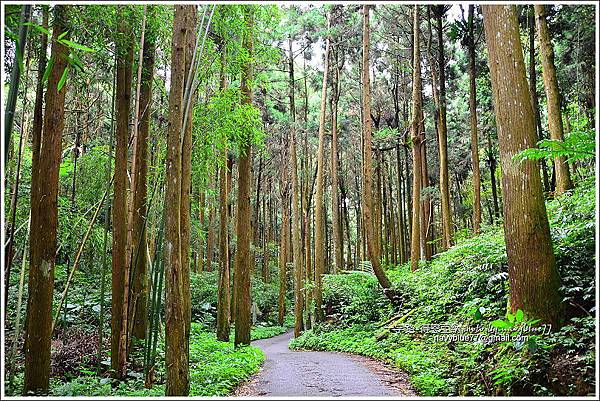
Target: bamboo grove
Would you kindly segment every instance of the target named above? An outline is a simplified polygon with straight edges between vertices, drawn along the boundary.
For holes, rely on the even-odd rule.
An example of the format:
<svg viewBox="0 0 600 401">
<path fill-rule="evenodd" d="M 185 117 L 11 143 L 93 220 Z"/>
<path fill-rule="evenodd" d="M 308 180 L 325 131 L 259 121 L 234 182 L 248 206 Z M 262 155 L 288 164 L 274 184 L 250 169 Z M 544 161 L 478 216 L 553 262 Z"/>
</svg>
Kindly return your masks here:
<svg viewBox="0 0 600 401">
<path fill-rule="evenodd" d="M 466 236 L 477 236 L 493 225 L 504 225 L 509 270 L 510 310 L 522 310 L 559 328 L 563 318 L 559 295 L 560 283 L 544 200 L 571 190 L 595 169 L 589 158 L 569 158 L 568 152 L 553 152 L 549 158 L 524 156 L 543 149 L 542 142 L 575 147 L 572 122 L 584 119 L 594 126 L 594 67 L 565 76 L 560 68 L 572 58 L 577 65 L 593 66 L 593 55 L 582 51 L 595 34 L 583 30 L 566 56 L 564 31 L 571 30 L 574 17 L 594 21 L 593 9 L 532 5 L 296 5 L 61 5 L 5 5 L 6 87 L 4 152 L 5 245 L 4 296 L 8 378 L 13 377 L 23 354 L 23 394 L 48 394 L 52 369 L 51 349 L 82 309 L 71 300 L 83 276 L 95 277 L 85 291 L 98 302 L 93 314 L 96 374 L 108 372 L 119 381 L 140 369 L 149 384 L 160 358 L 156 343 L 164 341 L 165 395 L 187 395 L 190 391 L 190 330 L 194 306 L 193 282 L 203 272 L 216 272 L 218 279 L 214 328 L 218 339 L 242 347 L 250 344 L 256 309 L 255 280 L 277 286 L 276 309 L 262 310 L 281 325 L 292 314 L 295 337 L 326 319 L 331 312 L 323 301 L 323 276 L 357 270 L 373 273 L 392 306 L 403 303 L 385 271 L 391 266 L 409 263 L 415 272 Z"/>
</svg>

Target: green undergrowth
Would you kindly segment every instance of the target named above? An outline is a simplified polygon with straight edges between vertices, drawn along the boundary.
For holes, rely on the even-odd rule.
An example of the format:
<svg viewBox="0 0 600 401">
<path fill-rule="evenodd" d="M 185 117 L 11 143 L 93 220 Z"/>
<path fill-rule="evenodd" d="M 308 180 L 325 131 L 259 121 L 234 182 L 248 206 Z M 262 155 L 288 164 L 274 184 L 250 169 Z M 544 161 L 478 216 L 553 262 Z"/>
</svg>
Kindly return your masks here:
<svg viewBox="0 0 600 401">
<path fill-rule="evenodd" d="M 203 325 L 192 322 L 190 340 L 190 396 L 226 396 L 240 383 L 249 379 L 253 374 L 257 372 L 264 360 L 264 355 L 259 348 L 251 346 L 234 347 L 232 342 L 222 342 L 217 340 L 214 333 L 207 331 Z M 140 397 L 153 396 L 164 396 L 165 387 L 164 342 L 162 338 L 159 342 L 158 362 L 155 368 L 154 383 L 151 388 L 146 388 L 144 382 L 144 376 L 142 372 L 132 370 L 125 381 L 115 381 L 108 377 L 97 377 L 93 368 L 81 369 L 80 376 L 69 378 L 52 377 L 50 396 L 136 396 Z M 263 327 L 257 330 L 253 330 L 253 336 L 257 335 L 262 338 L 281 331 L 276 328 Z M 22 388 L 23 377 L 21 372 L 16 378 L 14 389 L 18 391 Z M 13 395 L 19 395 L 12 390 Z"/>
<path fill-rule="evenodd" d="M 251 331 L 251 341 L 257 340 L 266 339 L 285 333 L 289 328 L 285 326 L 254 326 Z"/>
<path fill-rule="evenodd" d="M 477 237 L 460 239 L 456 245 L 412 273 L 408 265 L 389 267 L 387 273 L 399 297 L 399 307 L 393 310 L 378 286 L 376 278 L 369 273 L 357 272 L 324 276 L 324 304 L 328 312 L 328 322 L 318 325 L 290 343 L 290 348 L 339 351 L 365 355 L 385 361 L 409 373 L 411 383 L 422 396 L 453 395 L 587 395 L 594 392 L 595 381 L 595 270 L 595 190 L 593 181 L 588 180 L 573 191 L 547 203 L 557 263 L 561 275 L 565 320 L 562 329 L 548 333 L 529 333 L 529 337 L 505 337 L 510 327 L 533 328 L 532 320 L 535 316 L 507 314 L 508 290 L 507 262 L 502 227 L 488 227 Z M 477 328 L 474 333 L 484 335 L 465 339 L 442 337 L 443 331 L 455 330 L 466 325 Z"/>
</svg>

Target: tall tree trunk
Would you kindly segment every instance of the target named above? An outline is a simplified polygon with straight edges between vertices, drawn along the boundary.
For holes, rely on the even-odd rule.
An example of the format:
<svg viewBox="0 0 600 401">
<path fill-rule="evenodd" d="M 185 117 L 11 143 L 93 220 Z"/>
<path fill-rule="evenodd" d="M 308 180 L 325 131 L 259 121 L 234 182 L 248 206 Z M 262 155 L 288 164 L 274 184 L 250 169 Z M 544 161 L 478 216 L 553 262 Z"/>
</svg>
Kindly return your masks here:
<svg viewBox="0 0 600 401">
<path fill-rule="evenodd" d="M 204 238 L 205 220 L 206 198 L 206 193 L 204 190 L 200 190 L 199 199 L 199 222 L 200 230 L 204 233 L 200 236 L 198 245 L 199 249 L 198 251 L 199 267 L 199 271 L 204 271 L 205 265 L 204 256 L 205 258 L 205 248 L 206 244 Z"/>
<path fill-rule="evenodd" d="M 542 72 L 547 100 L 549 132 L 551 140 L 562 141 L 564 134 L 560 103 L 560 98 L 559 89 L 554 60 L 554 53 L 550 36 L 546 20 L 545 5 L 541 4 L 534 5 L 536 17 L 536 23 L 540 48 L 540 54 L 542 62 Z M 573 188 L 568 165 L 565 156 L 555 157 L 554 161 L 556 178 L 556 194 L 559 195 L 568 190 Z"/>
<path fill-rule="evenodd" d="M 215 212 L 214 197 L 210 196 L 207 200 L 209 212 L 208 213 L 207 231 L 206 250 L 206 262 L 205 267 L 206 271 L 211 272 L 214 253 L 215 243 L 215 234 L 216 234 L 214 225 L 215 223 Z M 210 182 L 211 189 L 215 189 L 217 176 L 215 172 L 215 180 L 213 180 L 212 176 L 209 178 L 211 183 Z"/>
<path fill-rule="evenodd" d="M 340 219 L 340 211 L 338 189 L 338 171 L 339 167 L 338 156 L 338 138 L 337 121 L 339 94 L 339 78 L 340 70 L 338 56 L 339 51 L 337 49 L 335 52 L 336 63 L 332 73 L 334 73 L 332 85 L 331 102 L 331 129 L 332 133 L 331 146 L 331 189 L 332 211 L 332 224 L 335 262 L 333 266 L 333 274 L 339 270 L 344 268 L 342 227 Z"/>
<path fill-rule="evenodd" d="M 375 149 L 375 158 L 376 160 L 374 169 L 375 171 L 375 192 L 373 202 L 374 224 L 375 236 L 377 253 L 381 260 L 382 254 L 382 218 L 381 181 L 382 183 L 381 176 L 381 151 Z M 376 132 L 378 128 L 376 125 Z"/>
<path fill-rule="evenodd" d="M 413 14 L 413 90 L 411 134 L 413 153 L 413 191 L 412 214 L 411 257 L 411 270 L 414 271 L 418 269 L 418 263 L 420 258 L 421 226 L 421 173 L 421 157 L 422 135 L 420 132 L 421 125 L 419 120 L 421 115 L 422 104 L 419 37 L 420 37 L 419 18 L 419 12 L 418 5 L 414 5 Z"/>
<path fill-rule="evenodd" d="M 271 226 L 268 220 L 270 209 L 267 209 L 267 196 L 264 196 L 262 202 L 262 218 L 264 230 L 262 241 L 263 249 L 262 277 L 265 283 L 269 283 L 270 278 L 269 275 L 269 256 L 270 258 L 268 243 L 269 245 L 270 230 Z M 270 182 L 267 183 L 270 184 Z"/>
<path fill-rule="evenodd" d="M 250 279 L 251 255 L 250 251 L 251 233 L 251 215 L 250 194 L 252 179 L 252 172 L 251 168 L 252 154 L 251 138 L 243 138 L 243 142 L 240 147 L 240 153 L 238 169 L 237 234 L 237 246 L 235 266 L 236 308 L 235 341 L 236 346 L 250 343 L 251 316 Z M 253 52 L 254 6 L 245 5 L 244 10 L 245 29 L 243 36 L 243 47 L 248 52 L 249 58 L 242 66 L 241 92 L 244 104 L 252 105 L 252 92 L 250 85 L 253 75 L 252 56 Z"/>
<path fill-rule="evenodd" d="M 363 38 L 362 61 L 363 116 L 364 120 L 363 125 L 363 181 L 362 186 L 363 214 L 368 254 L 370 260 L 375 274 L 387 297 L 394 303 L 394 294 L 391 288 L 391 283 L 387 277 L 380 263 L 380 256 L 377 252 L 373 217 L 372 212 L 373 208 L 372 179 L 372 152 L 371 123 L 370 103 L 371 99 L 370 92 L 369 61 L 370 38 L 369 5 L 363 5 Z"/>
<path fill-rule="evenodd" d="M 139 128 L 137 136 L 135 153 L 136 157 L 134 174 L 133 209 L 133 248 L 132 252 L 133 258 L 133 266 L 131 303 L 133 324 L 132 334 L 138 338 L 145 338 L 148 322 L 148 313 L 147 309 L 149 284 L 147 267 L 148 263 L 146 248 L 147 241 L 146 237 L 147 213 L 147 183 L 148 161 L 148 146 L 152 96 L 152 88 L 156 46 L 155 10 L 151 5 L 148 11 L 142 57 L 142 68 L 140 84 L 139 123 Z"/>
<path fill-rule="evenodd" d="M 327 82 L 329 70 L 330 39 L 327 35 L 326 40 L 324 59 L 324 68 L 322 84 L 319 127 L 319 142 L 317 156 L 317 171 L 315 201 L 315 317 L 318 322 L 323 321 L 322 302 L 322 276 L 325 271 L 325 230 L 324 197 L 324 176 L 325 162 L 324 158 L 325 146 L 325 125 L 326 111 L 327 89 Z M 326 16 L 328 30 L 330 25 L 330 14 Z"/>
<path fill-rule="evenodd" d="M 279 282 L 278 305 L 278 322 L 281 327 L 284 323 L 284 320 L 286 311 L 285 304 L 286 303 L 287 271 L 287 230 L 284 228 L 288 225 L 287 221 L 289 218 L 289 191 L 288 187 L 286 170 L 283 166 L 282 171 L 282 179 L 280 184 L 281 190 L 281 212 L 282 216 L 281 227 L 279 253 L 279 257 L 278 261 L 279 265 Z M 296 285 L 296 290 L 300 289 L 300 285 Z M 287 163 L 283 163 L 284 167 Z"/>
<path fill-rule="evenodd" d="M 421 145 L 421 180 L 422 206 L 421 239 L 424 259 L 430 261 L 433 254 L 433 247 L 432 242 L 434 237 L 433 234 L 433 201 L 431 195 L 423 190 L 430 186 L 428 171 L 427 152 L 427 143 L 425 137 L 425 130 L 423 110 L 421 106 L 419 119 L 420 123 Z"/>
<path fill-rule="evenodd" d="M 187 339 L 184 345 L 188 348 L 182 352 L 189 354 L 189 341 L 191 326 L 191 294 L 189 277 L 190 273 L 190 242 L 191 220 L 191 176 L 192 129 L 194 101 L 195 97 L 193 93 L 190 93 L 190 98 L 186 116 L 182 117 L 185 125 L 181 134 L 183 136 L 181 142 L 181 156 L 182 160 L 181 169 L 182 175 L 181 179 L 180 224 L 181 240 L 180 244 L 181 252 L 181 262 L 183 286 L 183 303 L 185 332 L 184 337 Z M 192 71 L 195 67 L 192 63 L 194 55 L 196 39 L 197 11 L 197 5 L 187 7 L 186 18 L 185 67 L 185 72 L 188 80 L 191 76 Z M 189 85 L 186 80 L 184 88 Z"/>
<path fill-rule="evenodd" d="M 125 377 L 126 346 L 122 332 L 125 328 L 127 310 L 125 304 L 128 295 L 125 287 L 129 285 L 126 280 L 127 260 L 127 214 L 128 210 L 127 187 L 127 159 L 129 135 L 129 117 L 131 93 L 133 46 L 131 27 L 127 24 L 131 14 L 127 6 L 120 6 L 119 15 L 119 35 L 116 41 L 117 73 L 116 106 L 116 137 L 115 160 L 114 195 L 112 211 L 113 215 L 112 282 L 111 333 L 111 364 L 117 378 L 121 379 Z"/>
<path fill-rule="evenodd" d="M 469 62 L 469 101 L 471 134 L 471 150 L 473 177 L 473 213 L 472 220 L 474 235 L 480 234 L 481 216 L 481 179 L 479 163 L 478 131 L 477 128 L 477 112 L 476 89 L 476 50 L 474 26 L 473 17 L 474 19 L 474 5 L 469 5 L 468 14 L 468 40 Z"/>
<path fill-rule="evenodd" d="M 399 217 L 398 237 L 399 247 L 399 262 L 402 264 L 407 260 L 406 255 L 405 232 L 406 234 L 406 224 L 404 216 L 404 210 L 405 206 L 404 201 L 403 178 L 401 158 L 400 145 L 399 141 L 396 146 L 397 176 L 397 195 L 399 210 L 398 209 Z"/>
<path fill-rule="evenodd" d="M 189 191 L 189 187 L 184 187 L 184 183 L 189 183 L 189 178 L 183 175 L 186 163 L 182 149 L 186 143 L 187 127 L 182 127 L 184 118 L 183 102 L 186 72 L 189 39 L 190 35 L 194 36 L 196 6 L 184 6 L 176 5 L 174 12 L 171 70 L 171 84 L 169 96 L 169 124 L 167 134 L 167 146 L 165 202 L 165 236 L 164 259 L 166 283 L 165 302 L 165 336 L 166 388 L 164 393 L 168 396 L 189 394 L 189 321 L 188 304 L 185 298 L 189 293 L 189 266 L 183 264 L 187 259 L 183 254 L 187 249 L 182 232 L 184 228 L 181 215 L 183 192 Z"/>
<path fill-rule="evenodd" d="M 294 81 L 294 63 L 293 56 L 292 39 L 289 37 L 289 93 L 291 124 L 289 143 L 290 149 L 290 158 L 289 165 L 291 172 L 292 212 L 292 218 L 291 227 L 292 233 L 295 287 L 294 292 L 295 299 L 294 314 L 295 319 L 294 332 L 295 337 L 298 337 L 303 329 L 303 317 L 304 301 L 302 292 L 303 278 L 303 259 L 301 239 L 301 213 L 299 207 L 299 191 L 297 167 L 296 134 L 296 119 Z M 323 123 L 323 116 L 321 120 Z"/>
<path fill-rule="evenodd" d="M 64 125 L 64 105 L 66 85 L 58 92 L 58 84 L 67 64 L 68 49 L 58 41 L 58 36 L 67 31 L 67 6 L 57 5 L 54 9 L 54 17 L 51 54 L 55 62 L 48 79 L 48 89 L 46 93 L 43 133 L 40 142 L 38 165 L 39 169 L 31 175 L 37 177 L 37 189 L 32 191 L 31 208 L 30 262 L 29 274 L 27 327 L 25 345 L 24 394 L 40 394 L 47 393 L 49 388 L 51 347 L 52 308 L 58 215 L 57 199 L 58 191 L 59 168 L 61 160 L 61 142 Z"/>
<path fill-rule="evenodd" d="M 485 33 L 489 54 L 489 61 L 502 166 L 502 189 L 504 202 L 504 225 L 509 271 L 510 295 L 510 307 L 513 312 L 520 308 L 531 317 L 540 318 L 543 322 L 552 324 L 555 329 L 560 325 L 562 310 L 559 292 L 560 278 L 556 267 L 540 176 L 539 163 L 532 160 L 516 161 L 512 158 L 521 151 L 535 146 L 536 138 L 534 117 L 525 72 L 516 7 L 503 5 L 487 6 L 483 7 Z"/>
<path fill-rule="evenodd" d="M 32 134 L 32 166 L 30 192 L 31 205 L 34 199 L 39 199 L 37 194 L 39 175 L 39 165 L 40 147 L 43 124 L 43 110 L 44 82 L 43 78 L 46 67 L 47 55 L 47 45 L 48 39 L 47 35 L 41 35 L 38 59 L 38 71 L 36 89 L 36 95 L 34 107 Z M 16 198 L 15 201 L 15 206 L 11 213 L 11 223 L 8 235 L 9 239 L 8 243 L 5 247 L 5 267 L 6 265 L 5 278 L 4 306 L 8 304 L 9 282 L 13 255 L 16 209 Z M 43 6 L 42 11 L 42 27 L 48 29 L 48 21 L 49 17 L 48 6 Z"/>
<path fill-rule="evenodd" d="M 218 299 L 217 310 L 217 339 L 227 342 L 230 336 L 230 300 L 230 281 L 229 258 L 229 242 L 228 223 L 229 219 L 228 206 L 229 202 L 228 183 L 229 166 L 228 159 L 228 151 L 226 147 L 223 151 L 222 159 L 223 164 L 219 169 L 220 172 L 219 177 L 220 193 L 219 208 L 220 215 L 219 224 L 219 250 L 220 248 L 219 269 Z M 226 77 L 225 73 L 226 63 L 226 49 L 221 37 L 220 48 L 220 90 L 224 91 L 226 87 Z"/>
<path fill-rule="evenodd" d="M 445 71 L 444 41 L 443 36 L 443 18 L 445 5 L 438 5 L 436 14 L 438 41 L 438 61 L 439 83 L 439 102 L 438 125 L 438 131 L 440 166 L 440 187 L 442 218 L 443 238 L 442 244 L 444 249 L 448 249 L 452 244 L 453 227 L 450 200 L 448 164 L 447 137 L 446 106 Z"/>
<path fill-rule="evenodd" d="M 535 14 L 533 5 L 531 5 L 528 14 L 529 36 L 529 86 L 531 94 L 531 98 L 535 121 L 538 141 L 544 139 L 544 133 L 543 133 L 539 102 L 537 91 L 537 77 L 536 68 L 535 45 Z M 542 174 L 545 192 L 550 192 L 551 189 L 549 180 L 547 163 L 545 159 L 541 159 Z"/>
<path fill-rule="evenodd" d="M 313 189 L 310 182 L 309 166 L 311 165 L 307 155 L 307 144 L 305 141 L 305 165 L 306 179 L 304 195 L 305 201 L 304 203 L 305 207 L 303 219 L 304 219 L 304 232 L 305 266 L 304 271 L 305 275 L 304 294 L 306 314 L 307 314 L 305 327 L 308 331 L 312 326 L 313 314 L 311 309 L 313 305 L 313 299 L 312 292 L 307 288 L 310 288 L 314 280 L 314 266 L 312 258 L 312 239 L 311 241 L 312 235 L 311 225 L 312 220 L 311 209 Z"/>
</svg>

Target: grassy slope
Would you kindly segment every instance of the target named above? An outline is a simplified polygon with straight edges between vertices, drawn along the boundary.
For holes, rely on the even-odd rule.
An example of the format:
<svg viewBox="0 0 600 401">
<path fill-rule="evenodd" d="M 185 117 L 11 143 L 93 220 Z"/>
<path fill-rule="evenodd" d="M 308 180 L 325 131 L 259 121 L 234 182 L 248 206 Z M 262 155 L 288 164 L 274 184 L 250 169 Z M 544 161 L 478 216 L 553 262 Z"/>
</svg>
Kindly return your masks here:
<svg viewBox="0 0 600 401">
<path fill-rule="evenodd" d="M 479 237 L 461 240 L 448 251 L 437 256 L 431 263 L 412 274 L 407 265 L 387 270 L 402 299 L 402 306 L 396 314 L 403 317 L 404 330 L 389 333 L 386 338 L 378 341 L 375 335 L 383 333 L 380 322 L 391 315 L 374 277 L 363 273 L 354 273 L 326 277 L 325 297 L 334 312 L 335 324 L 321 325 L 292 342 L 290 347 L 312 349 L 343 351 L 366 355 L 390 362 L 409 373 L 413 384 L 422 395 L 565 394 L 586 394 L 592 390 L 595 360 L 594 334 L 595 320 L 582 311 L 594 314 L 594 261 L 595 192 L 592 181 L 576 190 L 574 194 L 549 202 L 548 207 L 557 258 L 562 278 L 568 319 L 561 332 L 536 339 L 531 347 L 511 340 L 487 345 L 481 342 L 437 341 L 431 333 L 407 331 L 410 327 L 419 328 L 425 324 L 480 324 L 487 327 L 492 320 L 503 318 L 506 312 L 508 285 L 503 233 L 499 227 L 490 227 Z"/>
</svg>

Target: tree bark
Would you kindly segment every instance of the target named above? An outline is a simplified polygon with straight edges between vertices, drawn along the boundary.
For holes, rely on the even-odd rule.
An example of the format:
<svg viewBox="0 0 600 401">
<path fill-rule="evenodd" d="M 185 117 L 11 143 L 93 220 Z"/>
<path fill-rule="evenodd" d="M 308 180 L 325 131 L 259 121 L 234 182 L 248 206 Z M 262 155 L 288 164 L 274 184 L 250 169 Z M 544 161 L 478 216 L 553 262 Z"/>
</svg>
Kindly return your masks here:
<svg viewBox="0 0 600 401">
<path fill-rule="evenodd" d="M 199 220 L 200 230 L 204 233 L 200 236 L 198 245 L 199 247 L 198 253 L 199 265 L 199 271 L 204 271 L 205 263 L 204 259 L 205 255 L 205 246 L 206 246 L 204 238 L 205 222 L 206 197 L 205 190 L 201 190 L 199 196 Z"/>
<path fill-rule="evenodd" d="M 443 238 L 443 248 L 447 249 L 452 246 L 453 225 L 452 220 L 452 213 L 450 203 L 448 164 L 447 137 L 446 106 L 445 71 L 444 41 L 443 36 L 443 26 L 442 22 L 445 5 L 439 5 L 436 12 L 438 43 L 438 59 L 439 81 L 439 102 L 438 125 L 439 156 L 440 168 L 440 186 Z"/>
<path fill-rule="evenodd" d="M 400 142 L 396 146 L 397 174 L 397 196 L 399 208 L 399 228 L 398 238 L 399 246 L 399 261 L 402 265 L 407 260 L 406 253 L 405 235 L 406 231 L 406 224 L 404 216 L 405 215 L 404 210 L 405 206 L 404 201 L 404 196 L 405 188 L 403 191 L 403 179 L 401 158 L 400 147 Z"/>
<path fill-rule="evenodd" d="M 192 168 L 191 164 L 193 115 L 194 103 L 195 95 L 191 92 L 188 108 L 188 115 L 183 117 L 183 121 L 185 125 L 182 132 L 183 137 L 181 143 L 182 172 L 181 183 L 180 216 L 181 246 L 181 263 L 183 283 L 183 302 L 186 345 L 187 349 L 184 352 L 189 355 L 189 339 L 191 327 L 191 297 L 189 277 L 190 273 L 190 241 L 191 219 L 191 172 Z M 185 68 L 185 73 L 188 80 L 190 77 L 190 71 L 196 67 L 192 63 L 195 49 L 196 37 L 197 11 L 197 5 L 186 7 L 186 17 Z M 184 88 L 190 84 L 185 82 Z"/>
<path fill-rule="evenodd" d="M 291 124 L 289 143 L 290 149 L 290 159 L 289 164 L 291 171 L 292 213 L 292 242 L 294 266 L 295 287 L 294 294 L 295 298 L 294 315 L 295 319 L 294 334 L 297 338 L 303 329 L 303 317 L 304 301 L 302 292 L 303 280 L 303 259 L 301 239 L 301 215 L 299 207 L 299 191 L 297 167 L 296 134 L 296 124 L 294 80 L 294 65 L 293 56 L 292 39 L 289 37 L 289 93 Z"/>
<path fill-rule="evenodd" d="M 322 84 L 319 127 L 319 142 L 317 156 L 317 171 L 315 201 L 315 317 L 318 322 L 323 321 L 322 302 L 322 276 L 325 271 L 325 225 L 324 202 L 324 176 L 325 162 L 324 158 L 325 146 L 325 123 L 326 111 L 327 89 L 327 82 L 329 70 L 330 40 L 328 35 L 325 40 L 324 68 Z M 330 22 L 330 16 L 328 13 L 327 18 L 327 27 L 329 30 Z"/>
<path fill-rule="evenodd" d="M 167 133 L 166 185 L 165 192 L 165 236 L 164 259 L 166 284 L 165 301 L 165 343 L 166 385 L 165 392 L 166 396 L 189 395 L 189 326 L 186 296 L 189 296 L 189 266 L 183 264 L 186 259 L 182 254 L 187 248 L 183 243 L 181 210 L 184 184 L 189 178 L 182 175 L 185 162 L 182 148 L 186 141 L 186 127 L 182 127 L 184 118 L 183 101 L 186 72 L 186 56 L 190 35 L 195 35 L 194 26 L 196 6 L 185 6 L 175 5 L 174 15 L 171 56 L 171 84 L 169 96 L 169 123 Z"/>
<path fill-rule="evenodd" d="M 504 225 L 509 271 L 510 295 L 510 307 L 513 312 L 520 309 L 533 318 L 540 318 L 543 322 L 552 324 L 555 329 L 560 325 L 562 310 L 559 292 L 560 278 L 556 267 L 542 187 L 538 162 L 533 160 L 516 161 L 512 158 L 521 151 L 535 146 L 536 137 L 535 124 L 528 85 L 526 79 L 516 6 L 483 5 L 485 33 L 489 54 L 489 61 L 502 167 L 502 190 L 504 202 Z"/>
<path fill-rule="evenodd" d="M 338 270 L 344 268 L 342 225 L 341 224 L 338 188 L 339 184 L 338 175 L 339 164 L 338 159 L 338 138 L 337 121 L 339 94 L 339 81 L 340 69 L 338 57 L 339 50 L 336 49 L 335 53 L 336 63 L 333 70 L 333 77 L 331 99 L 331 129 L 332 133 L 331 146 L 331 189 L 332 211 L 332 225 L 335 261 L 333 268 L 333 273 L 337 273 Z"/>
<path fill-rule="evenodd" d="M 372 213 L 373 208 L 372 179 L 372 147 L 370 103 L 371 99 L 370 92 L 369 61 L 370 38 L 369 5 L 363 5 L 363 34 L 362 67 L 363 109 L 363 181 L 362 185 L 363 215 L 368 255 L 374 272 L 387 297 L 395 303 L 394 294 L 391 288 L 391 283 L 387 277 L 380 263 L 380 256 L 377 252 L 373 218 Z"/>
<path fill-rule="evenodd" d="M 287 180 L 287 175 L 285 172 L 285 167 L 282 167 L 282 178 L 280 183 L 281 191 L 281 210 L 282 218 L 280 232 L 279 260 L 278 258 L 279 268 L 279 282 L 278 305 L 278 322 L 281 327 L 284 323 L 284 321 L 286 310 L 286 296 L 287 278 L 286 274 L 287 270 L 287 231 L 285 228 L 287 225 L 287 221 L 289 218 L 289 192 Z M 296 285 L 296 291 L 300 289 L 300 285 Z"/>
<path fill-rule="evenodd" d="M 130 16 L 126 5 L 119 8 L 119 36 L 116 41 L 117 72 L 116 107 L 116 133 L 114 195 L 112 211 L 113 217 L 112 280 L 111 337 L 111 364 L 117 378 L 123 379 L 125 375 L 126 351 L 125 337 L 122 332 L 126 327 L 126 322 L 127 309 L 126 305 L 128 281 L 126 277 L 127 263 L 127 218 L 128 208 L 127 189 L 128 185 L 127 168 L 127 159 L 129 135 L 129 117 L 131 92 L 133 46 L 131 39 L 131 28 L 127 22 Z"/>
<path fill-rule="evenodd" d="M 133 265 L 131 304 L 131 314 L 133 321 L 133 327 L 132 334 L 138 338 L 145 338 L 148 322 L 148 313 L 147 309 L 149 284 L 147 267 L 148 263 L 146 250 L 147 198 L 148 145 L 152 98 L 152 85 L 153 81 L 156 45 L 156 33 L 154 17 L 154 8 L 150 6 L 148 11 L 142 57 L 142 63 L 143 67 L 141 72 L 139 112 L 139 128 L 137 136 L 135 153 L 136 157 L 134 174 L 133 209 L 132 253 L 133 259 Z"/>
<path fill-rule="evenodd" d="M 413 186 L 411 251 L 411 271 L 417 270 L 420 257 L 421 227 L 421 168 L 421 155 L 422 135 L 420 132 L 421 125 L 419 120 L 422 106 L 420 56 L 419 39 L 420 35 L 419 22 L 419 14 L 418 5 L 415 5 L 413 12 L 413 92 L 412 110 L 411 135 L 413 154 Z"/>
<path fill-rule="evenodd" d="M 246 137 L 240 145 L 240 154 L 238 168 L 237 235 L 237 247 L 235 265 L 236 309 L 235 338 L 235 346 L 250 344 L 251 314 L 250 281 L 251 255 L 250 249 L 251 235 L 251 215 L 250 194 L 252 179 L 251 163 L 252 159 L 252 138 Z M 252 105 L 252 90 L 250 86 L 253 75 L 252 56 L 253 52 L 254 6 L 246 5 L 244 9 L 244 18 L 245 26 L 242 45 L 249 55 L 249 59 L 243 64 L 242 69 L 241 91 L 243 104 Z"/>
<path fill-rule="evenodd" d="M 540 50 L 540 54 L 542 62 L 542 72 L 547 100 L 549 132 L 551 139 L 557 141 L 563 141 L 564 133 L 560 103 L 560 95 L 554 60 L 554 53 L 549 31 L 547 26 L 545 10 L 545 5 L 541 4 L 534 5 Z M 554 159 L 556 182 L 556 186 L 555 193 L 559 195 L 573 188 L 568 165 L 565 156 L 559 156 Z"/>
<path fill-rule="evenodd" d="M 52 302 L 53 296 L 58 214 L 57 204 L 62 135 L 64 127 L 64 106 L 66 85 L 58 91 L 58 84 L 67 64 L 68 49 L 58 41 L 58 36 L 67 30 L 67 6 L 57 5 L 54 9 L 54 20 L 51 53 L 55 62 L 48 79 L 48 88 L 46 92 L 43 131 L 39 145 L 38 169 L 33 175 L 37 176 L 37 189 L 32 191 L 31 208 L 30 261 L 29 273 L 27 326 L 25 348 L 24 394 L 46 394 L 49 389 L 51 350 Z"/>
<path fill-rule="evenodd" d="M 228 160 L 228 151 L 225 147 L 222 154 L 222 161 L 223 165 L 219 167 L 219 179 L 220 191 L 219 210 L 220 216 L 219 223 L 219 247 L 220 251 L 219 268 L 218 300 L 217 309 L 217 340 L 228 342 L 230 337 L 230 300 L 230 281 L 229 258 L 229 242 L 228 223 L 229 219 L 228 206 L 228 174 L 230 174 Z M 226 63 L 226 49 L 221 37 L 220 48 L 220 90 L 224 91 L 226 87 L 226 77 L 225 73 Z"/>
<path fill-rule="evenodd" d="M 476 50 L 474 26 L 474 5 L 469 5 L 468 14 L 468 41 L 469 63 L 469 101 L 471 134 L 471 150 L 473 177 L 473 190 L 474 194 L 473 201 L 473 212 L 472 221 L 474 234 L 477 235 L 480 233 L 481 217 L 481 179 L 479 163 L 478 131 L 477 128 L 477 112 L 476 89 Z"/>
<path fill-rule="evenodd" d="M 538 141 L 544 139 L 544 133 L 543 133 L 539 102 L 537 91 L 537 77 L 536 68 L 535 45 L 535 14 L 533 4 L 528 13 L 529 37 L 529 84 L 536 127 L 537 137 Z M 545 193 L 551 191 L 548 173 L 548 168 L 545 159 L 540 159 Z"/>
</svg>

